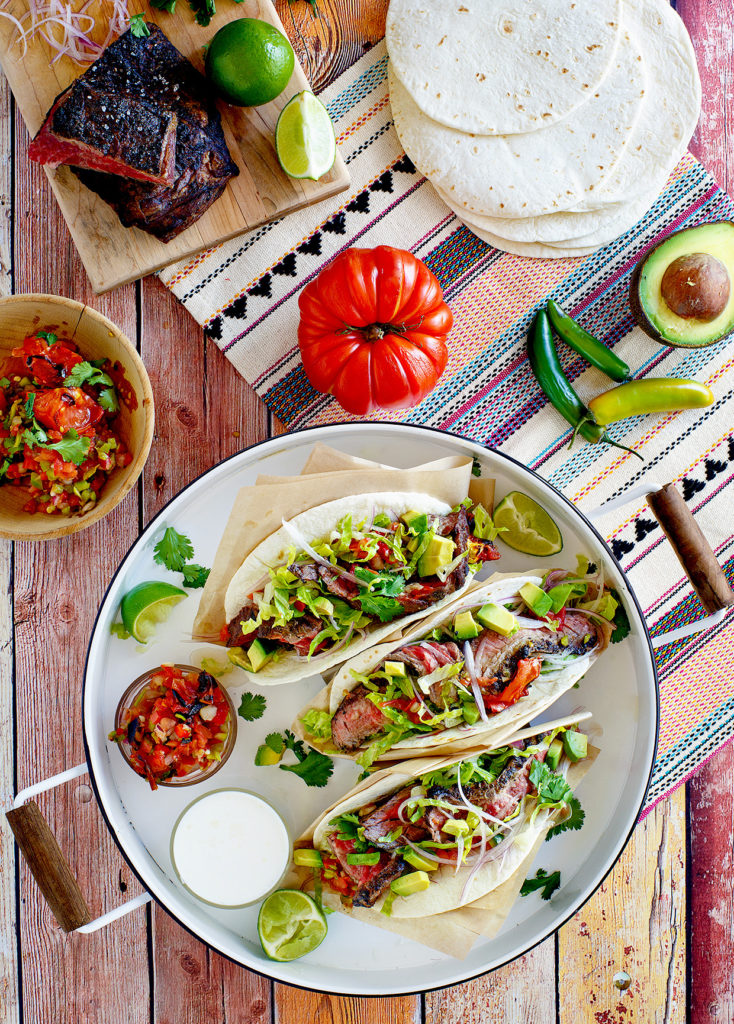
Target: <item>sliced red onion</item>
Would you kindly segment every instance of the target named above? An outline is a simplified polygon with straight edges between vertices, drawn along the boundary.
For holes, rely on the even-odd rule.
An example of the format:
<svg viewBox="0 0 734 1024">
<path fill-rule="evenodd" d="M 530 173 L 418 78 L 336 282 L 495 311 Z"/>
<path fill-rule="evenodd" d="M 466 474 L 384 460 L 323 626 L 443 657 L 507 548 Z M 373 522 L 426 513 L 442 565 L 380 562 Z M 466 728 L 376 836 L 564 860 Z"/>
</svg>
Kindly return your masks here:
<svg viewBox="0 0 734 1024">
<path fill-rule="evenodd" d="M 547 621 L 532 618 L 520 615 L 516 615 L 517 622 L 522 629 L 538 630 L 541 629 L 548 629 L 549 627 Z"/>
<path fill-rule="evenodd" d="M 343 638 L 336 644 L 333 647 L 329 648 L 328 653 L 333 653 L 338 650 L 346 644 L 350 639 L 354 631 L 354 623 L 350 623 L 347 632 Z"/>
<path fill-rule="evenodd" d="M 464 850 L 464 838 L 460 833 L 456 838 L 456 862 L 454 874 L 457 874 L 462 865 Z"/>
<path fill-rule="evenodd" d="M 489 719 L 487 713 L 478 684 L 473 654 L 469 641 L 468 640 L 463 643 L 464 661 L 470 678 L 472 691 L 482 722 L 489 723 Z"/>
<path fill-rule="evenodd" d="M 338 565 L 332 563 L 327 559 L 319 555 L 309 543 L 299 529 L 294 526 L 292 522 L 282 519 L 282 526 L 291 539 L 317 563 L 332 570 L 342 577 L 354 583 L 363 588 L 367 586 L 366 582 L 360 579 L 343 569 Z"/>
</svg>

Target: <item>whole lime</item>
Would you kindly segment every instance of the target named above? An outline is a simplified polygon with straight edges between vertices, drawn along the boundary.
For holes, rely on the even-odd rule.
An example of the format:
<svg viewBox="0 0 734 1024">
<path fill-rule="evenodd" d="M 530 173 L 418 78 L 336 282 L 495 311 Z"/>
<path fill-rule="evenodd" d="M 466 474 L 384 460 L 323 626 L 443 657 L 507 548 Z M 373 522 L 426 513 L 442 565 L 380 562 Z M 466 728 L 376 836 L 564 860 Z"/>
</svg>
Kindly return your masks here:
<svg viewBox="0 0 734 1024">
<path fill-rule="evenodd" d="M 294 67 L 293 49 L 285 36 L 269 23 L 254 18 L 242 18 L 225 25 L 215 34 L 209 45 L 206 58 L 206 73 L 209 80 L 220 95 L 230 103 L 242 106 L 257 106 L 269 102 L 279 95 L 287 85 Z"/>
</svg>

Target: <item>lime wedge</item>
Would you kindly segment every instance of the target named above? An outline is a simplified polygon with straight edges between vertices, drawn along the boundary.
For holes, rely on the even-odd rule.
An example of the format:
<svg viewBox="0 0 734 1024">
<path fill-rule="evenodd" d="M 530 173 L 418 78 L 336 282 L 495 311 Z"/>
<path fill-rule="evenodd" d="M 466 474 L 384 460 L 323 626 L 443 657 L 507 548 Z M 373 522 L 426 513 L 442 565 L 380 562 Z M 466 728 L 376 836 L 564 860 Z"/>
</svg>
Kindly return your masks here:
<svg viewBox="0 0 734 1024">
<path fill-rule="evenodd" d="M 496 507 L 493 517 L 496 528 L 506 528 L 499 535 L 499 539 L 510 547 L 525 554 L 540 556 L 548 556 L 561 552 L 563 545 L 562 535 L 557 525 L 545 509 L 532 498 L 520 491 L 511 491 Z"/>
<path fill-rule="evenodd" d="M 327 928 L 325 916 L 311 897 L 299 890 L 282 889 L 274 892 L 263 903 L 258 916 L 258 933 L 264 951 L 270 959 L 278 961 L 292 961 L 316 949 L 326 936 Z"/>
<path fill-rule="evenodd" d="M 333 125 L 324 105 L 310 92 L 303 91 L 292 98 L 281 111 L 275 128 L 275 142 L 277 157 L 283 169 L 289 176 L 301 179 L 306 178 L 317 180 L 327 173 L 333 165 L 336 155 L 336 144 Z"/>
<path fill-rule="evenodd" d="M 140 643 L 146 643 L 153 635 L 157 624 L 167 619 L 173 607 L 187 596 L 185 591 L 168 583 L 160 581 L 151 581 L 138 584 L 122 598 L 120 609 L 123 624 L 126 630 Z"/>
</svg>

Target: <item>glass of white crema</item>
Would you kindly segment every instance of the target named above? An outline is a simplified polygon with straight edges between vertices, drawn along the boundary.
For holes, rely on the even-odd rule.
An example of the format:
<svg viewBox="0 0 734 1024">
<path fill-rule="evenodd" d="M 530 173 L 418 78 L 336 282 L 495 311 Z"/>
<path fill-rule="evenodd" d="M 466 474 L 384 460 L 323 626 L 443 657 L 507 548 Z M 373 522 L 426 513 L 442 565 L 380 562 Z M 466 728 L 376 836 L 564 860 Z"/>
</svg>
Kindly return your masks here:
<svg viewBox="0 0 734 1024">
<path fill-rule="evenodd" d="M 192 895 L 206 903 L 221 908 L 241 908 L 262 899 L 277 887 L 290 861 L 291 841 L 284 822 L 276 810 L 260 796 L 239 788 L 223 788 L 203 794 L 186 807 L 175 824 L 171 839 L 170 849 L 173 866 L 182 884 Z"/>
</svg>

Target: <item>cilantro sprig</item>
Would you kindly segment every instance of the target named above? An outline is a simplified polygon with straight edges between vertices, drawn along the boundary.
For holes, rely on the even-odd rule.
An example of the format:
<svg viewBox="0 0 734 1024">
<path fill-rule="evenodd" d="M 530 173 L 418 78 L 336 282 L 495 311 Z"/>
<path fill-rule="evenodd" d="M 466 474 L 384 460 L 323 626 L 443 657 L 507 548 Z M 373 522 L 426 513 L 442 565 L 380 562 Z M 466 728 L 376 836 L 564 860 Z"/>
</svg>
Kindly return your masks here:
<svg viewBox="0 0 734 1024">
<path fill-rule="evenodd" d="M 615 590 L 611 590 L 610 592 L 617 602 L 617 607 L 614 614 L 613 621 L 614 628 L 609 641 L 613 644 L 618 643 L 627 637 L 631 628 L 628 616 L 619 595 Z"/>
<path fill-rule="evenodd" d="M 278 765 L 282 770 L 290 772 L 300 777 L 307 786 L 320 788 L 326 785 L 333 772 L 334 767 L 333 760 L 327 756 L 313 749 L 307 751 L 302 741 L 298 740 L 290 730 L 286 730 L 283 734 L 275 732 L 268 734 L 264 743 L 276 754 L 282 756 L 286 750 L 292 751 L 296 758 L 296 763 Z"/>
<path fill-rule="evenodd" d="M 129 20 L 131 36 L 142 38 L 148 37 L 150 35 L 150 31 L 148 28 L 143 14 L 139 13 L 131 16 Z"/>
<path fill-rule="evenodd" d="M 264 696 L 260 694 L 254 694 L 246 691 L 242 696 L 240 705 L 238 709 L 238 715 L 246 721 L 253 721 L 262 717 L 266 709 L 266 700 Z"/>
<path fill-rule="evenodd" d="M 560 869 L 549 874 L 541 867 L 534 878 L 528 877 L 523 883 L 520 890 L 520 896 L 523 897 L 535 891 L 540 890 L 540 894 L 542 899 L 547 901 L 560 886 L 561 876 Z"/>
<path fill-rule="evenodd" d="M 83 361 L 74 365 L 64 378 L 64 386 L 69 387 L 79 387 L 84 383 L 94 386 L 102 385 L 113 388 L 114 384 L 111 378 L 99 368 L 87 361 Z"/>
<path fill-rule="evenodd" d="M 154 548 L 154 561 L 172 571 L 182 573 L 184 585 L 191 589 L 203 588 L 211 570 L 189 560 L 194 556 L 194 548 L 190 539 L 187 535 L 180 533 L 172 527 L 167 527 L 158 541 Z"/>
</svg>

